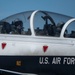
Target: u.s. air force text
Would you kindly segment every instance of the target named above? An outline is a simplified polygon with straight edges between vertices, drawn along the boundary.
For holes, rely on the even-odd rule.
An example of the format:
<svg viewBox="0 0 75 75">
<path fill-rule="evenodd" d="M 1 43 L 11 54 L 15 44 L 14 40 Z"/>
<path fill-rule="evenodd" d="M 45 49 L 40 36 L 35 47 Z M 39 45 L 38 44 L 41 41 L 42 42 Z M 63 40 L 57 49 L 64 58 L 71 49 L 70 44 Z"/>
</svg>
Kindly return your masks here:
<svg viewBox="0 0 75 75">
<path fill-rule="evenodd" d="M 65 65 L 75 65 L 75 57 L 55 57 L 51 56 L 53 57 L 47 56 L 49 57 L 45 57 L 41 56 L 43 57 L 39 57 L 39 64 L 42 64 L 40 65 L 45 64 L 57 64 L 55 65 L 59 64 L 58 65 L 64 64 L 63 65 L 67 64 Z"/>
</svg>

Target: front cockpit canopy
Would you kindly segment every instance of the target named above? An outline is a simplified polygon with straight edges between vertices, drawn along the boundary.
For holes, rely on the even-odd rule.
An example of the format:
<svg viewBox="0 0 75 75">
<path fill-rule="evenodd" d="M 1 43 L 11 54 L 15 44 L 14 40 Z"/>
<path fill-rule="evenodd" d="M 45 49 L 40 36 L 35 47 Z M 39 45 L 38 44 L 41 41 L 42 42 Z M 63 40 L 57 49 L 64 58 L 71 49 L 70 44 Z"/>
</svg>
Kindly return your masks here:
<svg viewBox="0 0 75 75">
<path fill-rule="evenodd" d="M 8 34 L 6 31 L 11 28 L 11 31 L 9 31 L 9 34 L 14 34 L 18 35 L 16 34 L 25 35 L 31 35 L 30 26 L 30 19 L 31 13 L 34 11 L 29 11 L 25 12 L 13 15 L 6 18 L 2 20 L 1 21 L 1 22 L 5 22 L 9 23 L 10 27 L 7 28 L 9 29 L 5 28 L 5 32 L 1 33 L 3 32 L 0 33 L 4 34 Z M 4 26 L 6 25 L 4 24 L 3 24 Z M 8 25 L 7 24 L 7 26 L 8 26 Z"/>
</svg>

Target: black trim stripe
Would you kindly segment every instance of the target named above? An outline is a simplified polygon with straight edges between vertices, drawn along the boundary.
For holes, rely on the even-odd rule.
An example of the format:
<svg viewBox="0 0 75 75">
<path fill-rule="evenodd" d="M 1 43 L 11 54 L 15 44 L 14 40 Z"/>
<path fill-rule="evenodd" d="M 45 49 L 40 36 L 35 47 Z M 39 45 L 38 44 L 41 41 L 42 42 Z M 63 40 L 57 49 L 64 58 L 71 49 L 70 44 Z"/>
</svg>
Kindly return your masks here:
<svg viewBox="0 0 75 75">
<path fill-rule="evenodd" d="M 21 73 L 31 73 L 35 74 L 46 73 L 52 73 L 60 75 L 70 75 L 75 74 L 75 56 L 0 56 L 0 69 L 8 70 Z"/>
</svg>

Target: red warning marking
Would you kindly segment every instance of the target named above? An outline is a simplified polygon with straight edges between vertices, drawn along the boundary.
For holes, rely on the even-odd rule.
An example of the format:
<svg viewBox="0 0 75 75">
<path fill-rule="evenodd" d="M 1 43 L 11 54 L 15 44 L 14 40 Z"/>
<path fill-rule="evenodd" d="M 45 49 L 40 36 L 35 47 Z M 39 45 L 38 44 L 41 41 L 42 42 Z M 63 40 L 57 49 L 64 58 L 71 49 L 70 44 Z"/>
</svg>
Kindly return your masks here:
<svg viewBox="0 0 75 75">
<path fill-rule="evenodd" d="M 48 48 L 48 46 L 43 46 L 43 51 L 46 52 Z"/>
<path fill-rule="evenodd" d="M 2 48 L 3 50 L 6 46 L 6 43 L 2 43 Z"/>
</svg>

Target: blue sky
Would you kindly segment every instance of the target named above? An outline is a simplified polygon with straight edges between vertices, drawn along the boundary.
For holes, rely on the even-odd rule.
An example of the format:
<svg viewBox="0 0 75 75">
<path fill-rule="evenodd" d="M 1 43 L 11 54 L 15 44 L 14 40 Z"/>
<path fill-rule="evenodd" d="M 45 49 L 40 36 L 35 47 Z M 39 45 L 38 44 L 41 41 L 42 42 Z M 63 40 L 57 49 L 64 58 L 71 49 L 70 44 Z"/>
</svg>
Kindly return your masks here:
<svg viewBox="0 0 75 75">
<path fill-rule="evenodd" d="M 44 10 L 58 13 L 63 14 L 70 16 L 75 17 L 75 0 L 0 0 L 0 20 L 10 15 L 21 12 L 32 10 Z"/>
</svg>

